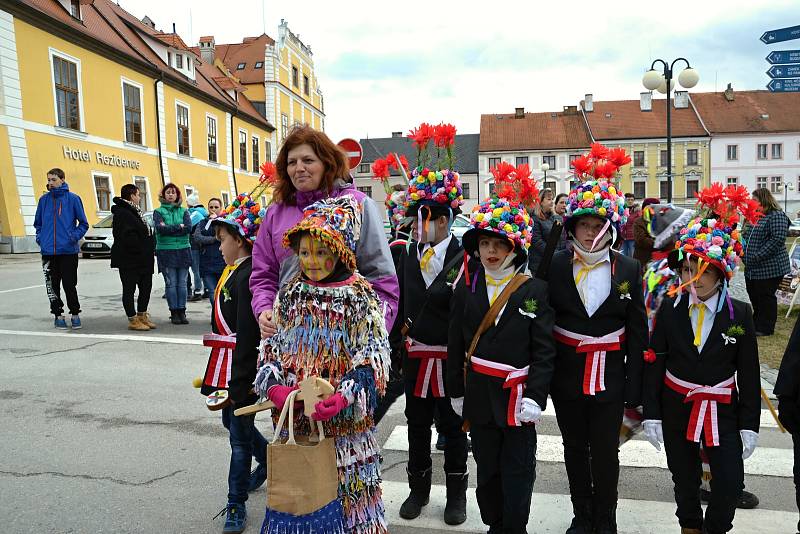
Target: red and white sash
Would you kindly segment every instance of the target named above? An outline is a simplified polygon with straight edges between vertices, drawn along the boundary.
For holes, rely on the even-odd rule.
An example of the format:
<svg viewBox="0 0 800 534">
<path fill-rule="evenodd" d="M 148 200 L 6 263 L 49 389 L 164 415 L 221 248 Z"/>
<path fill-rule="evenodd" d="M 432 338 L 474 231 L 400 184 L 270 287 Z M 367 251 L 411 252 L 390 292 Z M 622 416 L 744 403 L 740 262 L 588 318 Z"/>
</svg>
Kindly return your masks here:
<svg viewBox="0 0 800 534">
<path fill-rule="evenodd" d="M 583 394 L 595 396 L 597 392 L 606 390 L 604 378 L 607 352 L 621 350 L 621 344 L 625 339 L 625 327 L 600 337 L 593 337 L 571 332 L 554 325 L 553 331 L 554 337 L 558 342 L 574 347 L 577 353 L 586 353 L 583 384 Z"/>
<path fill-rule="evenodd" d="M 204 380 L 204 385 L 220 389 L 227 389 L 231 374 L 231 369 L 233 354 L 236 344 L 236 333 L 230 329 L 223 316 L 221 308 L 221 289 L 235 269 L 231 269 L 221 277 L 215 292 L 214 309 L 214 321 L 220 334 L 209 333 L 203 336 L 203 345 L 212 348 Z"/>
<path fill-rule="evenodd" d="M 503 364 L 472 356 L 470 362 L 472 370 L 480 374 L 502 378 L 505 380 L 502 388 L 511 390 L 507 411 L 507 424 L 510 426 L 522 426 L 518 416 L 523 393 L 525 388 L 529 371 L 529 366 L 519 369 Z"/>
<path fill-rule="evenodd" d="M 678 379 L 667 370 L 664 382 L 670 389 L 685 396 L 684 403 L 692 403 L 692 408 L 686 434 L 686 439 L 698 443 L 704 433 L 706 446 L 719 446 L 719 431 L 718 426 L 717 403 L 730 404 L 732 400 L 732 394 L 735 383 L 735 375 L 713 386 L 705 386 Z"/>
<path fill-rule="evenodd" d="M 415 385 L 414 396 L 426 399 L 429 388 L 433 397 L 441 398 L 445 396 L 444 380 L 443 375 L 443 362 L 447 357 L 447 347 L 426 345 L 418 342 L 409 337 L 406 341 L 407 354 L 410 359 L 420 359 L 419 368 Z"/>
</svg>

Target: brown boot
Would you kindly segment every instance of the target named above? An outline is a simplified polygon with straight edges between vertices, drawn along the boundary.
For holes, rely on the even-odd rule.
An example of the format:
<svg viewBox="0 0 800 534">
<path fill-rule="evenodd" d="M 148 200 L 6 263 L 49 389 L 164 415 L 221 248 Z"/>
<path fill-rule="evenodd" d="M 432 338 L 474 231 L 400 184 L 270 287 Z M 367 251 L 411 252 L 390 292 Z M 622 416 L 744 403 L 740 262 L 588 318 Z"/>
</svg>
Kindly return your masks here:
<svg viewBox="0 0 800 534">
<path fill-rule="evenodd" d="M 701 534 L 701 530 L 700 529 L 690 528 L 681 528 L 681 534 Z"/>
<path fill-rule="evenodd" d="M 142 324 L 145 324 L 148 328 L 152 330 L 157 328 L 156 324 L 151 321 L 150 316 L 148 312 L 141 312 L 137 314 L 137 316 Z"/>
<path fill-rule="evenodd" d="M 137 331 L 148 331 L 151 329 L 147 325 L 142 322 L 140 317 L 137 315 L 129 318 L 129 325 L 127 329 Z"/>
</svg>

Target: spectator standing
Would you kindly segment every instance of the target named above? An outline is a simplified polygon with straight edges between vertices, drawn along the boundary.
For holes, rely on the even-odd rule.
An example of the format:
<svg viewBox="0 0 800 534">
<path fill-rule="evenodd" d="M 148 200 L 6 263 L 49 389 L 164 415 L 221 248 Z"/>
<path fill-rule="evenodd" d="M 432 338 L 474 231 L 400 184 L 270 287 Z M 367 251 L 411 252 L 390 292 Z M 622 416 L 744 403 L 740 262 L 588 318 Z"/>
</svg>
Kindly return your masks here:
<svg viewBox="0 0 800 534">
<path fill-rule="evenodd" d="M 187 286 L 186 282 L 188 271 L 192 264 L 190 242 L 191 218 L 187 209 L 182 206 L 182 196 L 178 187 L 171 183 L 163 187 L 159 197 L 161 204 L 153 213 L 153 218 L 156 234 L 156 255 L 158 263 L 158 268 L 164 277 L 166 289 L 166 296 L 171 316 L 171 322 L 176 325 L 189 323 L 186 317 Z"/>
<path fill-rule="evenodd" d="M 77 291 L 77 277 L 79 241 L 85 234 L 89 226 L 85 214 L 81 198 L 76 194 L 69 191 L 63 170 L 56 167 L 47 172 L 47 192 L 39 199 L 34 221 L 37 243 L 40 247 L 42 258 L 42 264 L 51 312 L 54 316 L 54 327 L 60 329 L 67 329 L 64 307 L 60 292 L 63 287 L 71 317 L 71 327 L 79 330 L 82 326 L 79 315 L 81 311 Z"/>
<path fill-rule="evenodd" d="M 155 240 L 152 227 L 148 224 L 139 205 L 140 197 L 140 190 L 134 184 L 126 184 L 121 189 L 119 197 L 114 197 L 111 211 L 113 215 L 112 229 L 114 240 L 111 251 L 111 268 L 118 268 L 122 287 L 122 303 L 129 322 L 128 329 L 136 331 L 147 331 L 156 328 L 147 311 L 152 287 L 152 278 L 154 267 Z M 137 308 L 134 305 L 134 295 L 138 286 Z"/>
<path fill-rule="evenodd" d="M 639 261 L 644 269 L 651 260 L 654 248 L 654 239 L 650 234 L 647 227 L 647 223 L 643 217 L 639 216 L 634 222 L 633 227 L 634 249 L 633 257 Z M 641 213 L 643 213 L 645 208 L 652 204 L 658 204 L 659 200 L 655 198 L 647 198 L 642 202 Z"/>
<path fill-rule="evenodd" d="M 211 198 L 208 202 L 208 208 L 209 214 L 205 219 L 195 226 L 191 240 L 199 245 L 199 273 L 206 291 L 213 307 L 214 301 L 214 294 L 217 284 L 226 264 L 219 247 L 221 243 L 216 239 L 215 231 L 209 224 L 222 210 L 222 201 L 217 198 Z"/>
<path fill-rule="evenodd" d="M 554 205 L 554 209 L 555 213 L 563 218 L 566 212 L 567 203 L 568 195 L 564 193 L 559 193 L 555 198 Z"/>
<path fill-rule="evenodd" d="M 563 224 L 563 218 L 554 211 L 554 195 L 551 189 L 545 189 L 540 193 L 538 206 L 533 210 L 532 219 L 532 234 L 530 247 L 528 251 L 529 256 L 528 263 L 530 271 L 534 276 L 544 255 L 546 244 L 554 224 L 557 221 Z M 565 249 L 566 245 L 565 237 L 562 230 L 556 250 L 556 251 Z"/>
<path fill-rule="evenodd" d="M 188 296 L 188 300 L 192 302 L 198 301 L 209 292 L 209 287 L 204 287 L 200 270 L 200 245 L 194 238 L 194 232 L 198 225 L 208 217 L 208 212 L 200 202 L 197 194 L 193 193 L 187 197 L 187 205 L 191 220 L 191 236 L 190 240 L 192 263 L 191 267 L 192 273 L 192 283 L 186 291 L 192 294 Z M 193 294 L 191 291 L 192 285 L 194 289 Z"/>
<path fill-rule="evenodd" d="M 759 201 L 764 215 L 750 231 L 746 241 L 744 258 L 746 287 L 753 309 L 756 336 L 768 336 L 773 334 L 777 316 L 777 303 L 776 292 L 781 279 L 790 272 L 789 260 L 785 242 L 790 221 L 768 189 L 760 188 L 753 191 L 753 197 Z"/>
<path fill-rule="evenodd" d="M 633 226 L 635 222 L 641 215 L 637 204 L 631 202 L 628 206 L 629 212 L 629 217 L 625 224 L 621 229 L 622 244 L 621 251 L 625 256 L 634 257 L 635 245 Z"/>
</svg>

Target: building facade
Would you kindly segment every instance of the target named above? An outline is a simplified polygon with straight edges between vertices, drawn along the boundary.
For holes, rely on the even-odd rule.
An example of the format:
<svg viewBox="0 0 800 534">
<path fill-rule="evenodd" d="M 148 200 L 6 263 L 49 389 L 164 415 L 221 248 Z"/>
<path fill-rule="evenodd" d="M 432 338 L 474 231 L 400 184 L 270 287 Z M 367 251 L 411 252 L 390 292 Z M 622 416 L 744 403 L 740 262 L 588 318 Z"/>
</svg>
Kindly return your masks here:
<svg viewBox="0 0 800 534">
<path fill-rule="evenodd" d="M 135 183 L 142 191 L 142 209 L 150 210 L 158 206 L 158 193 L 165 183 L 176 183 L 186 195 L 196 192 L 204 203 L 213 196 L 227 202 L 239 192 L 247 192 L 258 183 L 259 165 L 264 159 L 260 141 L 271 137 L 274 128 L 245 97 L 235 81 L 214 65 L 201 61 L 176 34 L 157 31 L 153 25 L 144 23 L 109 0 L 96 0 L 91 3 L 63 0 L 25 1 L 8 4 L 0 12 L 0 226 L 0 252 L 37 252 L 33 222 L 38 199 L 45 191 L 46 171 L 57 166 L 65 171 L 70 189 L 81 197 L 90 225 L 109 214 L 113 197 L 125 183 Z"/>
</svg>

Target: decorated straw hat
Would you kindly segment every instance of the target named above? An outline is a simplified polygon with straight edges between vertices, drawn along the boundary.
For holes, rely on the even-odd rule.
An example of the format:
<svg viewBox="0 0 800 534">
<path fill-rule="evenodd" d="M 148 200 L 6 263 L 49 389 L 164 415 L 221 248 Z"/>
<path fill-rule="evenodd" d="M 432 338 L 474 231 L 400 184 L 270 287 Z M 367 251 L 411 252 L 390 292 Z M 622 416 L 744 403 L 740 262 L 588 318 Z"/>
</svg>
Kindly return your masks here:
<svg viewBox="0 0 800 534">
<path fill-rule="evenodd" d="M 259 183 L 250 193 L 238 195 L 231 204 L 218 213 L 210 222 L 210 224 L 226 224 L 232 227 L 247 241 L 252 245 L 255 240 L 267 208 L 261 205 L 257 200 L 272 184 L 275 174 L 275 166 L 270 162 L 265 162 L 261 167 L 261 177 Z"/>
<path fill-rule="evenodd" d="M 465 251 L 472 256 L 477 256 L 478 237 L 482 234 L 506 238 L 516 253 L 526 255 L 531 241 L 532 222 L 525 205 L 533 205 L 539 197 L 535 180 L 531 176 L 530 169 L 526 163 L 516 167 L 506 162 L 502 162 L 490 170 L 494 177 L 495 191 L 492 196 L 474 208 L 470 218 L 470 229 L 464 233 L 462 240 Z"/>
<path fill-rule="evenodd" d="M 453 148 L 455 141 L 456 128 L 450 124 L 441 124 L 433 126 L 423 122 L 419 127 L 411 131 L 408 136 L 413 140 L 418 152 L 417 163 L 408 178 L 407 198 L 408 204 L 406 212 L 408 216 L 416 216 L 422 206 L 428 206 L 433 216 L 448 214 L 452 217 L 461 213 L 460 207 L 463 203 L 463 189 L 459 174 L 454 168 Z M 436 158 L 428 157 L 428 149 L 431 139 L 436 149 Z M 443 149 L 445 154 L 439 157 Z"/>
<path fill-rule="evenodd" d="M 302 221 L 286 231 L 283 237 L 283 245 L 296 250 L 299 244 L 299 238 L 304 233 L 308 233 L 314 238 L 325 244 L 343 263 L 351 271 L 356 271 L 356 247 L 361 225 L 360 204 L 350 195 L 345 195 L 340 197 L 323 199 L 305 208 Z"/>
</svg>

